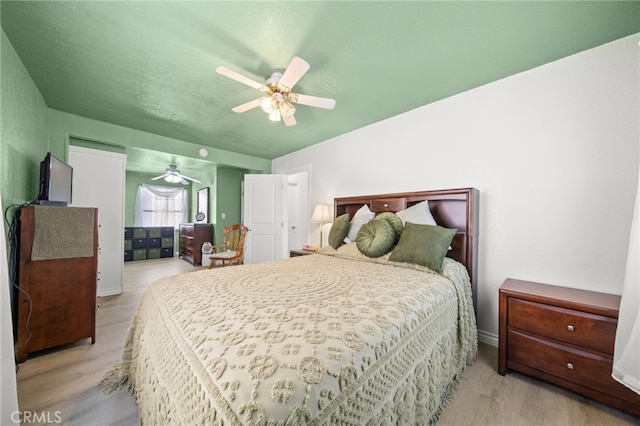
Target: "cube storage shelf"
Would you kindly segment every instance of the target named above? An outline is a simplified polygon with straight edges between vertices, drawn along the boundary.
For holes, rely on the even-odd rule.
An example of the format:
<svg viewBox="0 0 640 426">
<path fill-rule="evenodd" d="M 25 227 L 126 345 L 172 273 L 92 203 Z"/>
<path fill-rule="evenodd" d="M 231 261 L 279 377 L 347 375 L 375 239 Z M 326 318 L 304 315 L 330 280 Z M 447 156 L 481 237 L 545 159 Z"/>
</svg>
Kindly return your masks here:
<svg viewBox="0 0 640 426">
<path fill-rule="evenodd" d="M 124 261 L 131 261 L 149 259 L 165 258 L 174 256 L 174 239 L 175 231 L 173 227 L 126 227 L 124 231 Z"/>
</svg>

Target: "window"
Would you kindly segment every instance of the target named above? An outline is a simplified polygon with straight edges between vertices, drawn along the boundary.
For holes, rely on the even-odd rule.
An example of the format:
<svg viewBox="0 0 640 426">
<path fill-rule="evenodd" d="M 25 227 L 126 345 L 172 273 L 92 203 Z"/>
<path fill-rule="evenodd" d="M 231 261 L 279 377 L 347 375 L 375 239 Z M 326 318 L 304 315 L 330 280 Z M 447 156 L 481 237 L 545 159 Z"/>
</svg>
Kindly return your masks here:
<svg viewBox="0 0 640 426">
<path fill-rule="evenodd" d="M 168 187 L 142 184 L 138 188 L 135 204 L 135 227 L 148 227 L 171 226 L 178 229 L 179 224 L 188 221 L 188 197 L 187 192 L 184 188 Z"/>
</svg>

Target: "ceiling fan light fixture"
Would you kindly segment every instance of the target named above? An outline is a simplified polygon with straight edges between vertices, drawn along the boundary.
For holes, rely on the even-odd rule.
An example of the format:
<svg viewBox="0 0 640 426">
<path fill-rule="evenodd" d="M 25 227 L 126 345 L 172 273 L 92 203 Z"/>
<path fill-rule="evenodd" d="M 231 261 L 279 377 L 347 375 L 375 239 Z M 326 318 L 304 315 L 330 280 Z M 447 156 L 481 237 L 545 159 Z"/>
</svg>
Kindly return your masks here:
<svg viewBox="0 0 640 426">
<path fill-rule="evenodd" d="M 164 174 L 151 178 L 152 181 L 162 179 L 170 183 L 181 183 L 188 186 L 190 180 L 191 181 L 197 183 L 202 183 L 198 180 L 181 174 L 176 165 L 171 165 L 166 169 Z"/>
<path fill-rule="evenodd" d="M 286 126 L 296 125 L 295 114 L 297 109 L 291 104 L 298 104 L 327 109 L 333 109 L 335 105 L 335 99 L 291 93 L 291 90 L 309 69 L 310 65 L 302 58 L 294 57 L 283 73 L 275 72 L 267 79 L 264 85 L 242 75 L 225 67 L 217 67 L 215 71 L 222 75 L 259 90 L 267 95 L 234 107 L 232 111 L 242 113 L 260 106 L 268 114 L 270 121 L 283 121 Z"/>
<path fill-rule="evenodd" d="M 274 109 L 274 104 L 273 106 L 274 100 L 270 97 L 265 97 L 261 98 L 261 107 L 265 113 L 270 114 Z"/>
<path fill-rule="evenodd" d="M 174 175 L 168 175 L 163 179 L 166 181 L 170 183 L 179 183 L 183 180 L 181 177 Z"/>
<path fill-rule="evenodd" d="M 272 121 L 276 122 L 281 121 L 281 116 L 280 111 L 278 108 L 274 108 L 272 112 L 269 113 L 269 119 Z"/>
</svg>

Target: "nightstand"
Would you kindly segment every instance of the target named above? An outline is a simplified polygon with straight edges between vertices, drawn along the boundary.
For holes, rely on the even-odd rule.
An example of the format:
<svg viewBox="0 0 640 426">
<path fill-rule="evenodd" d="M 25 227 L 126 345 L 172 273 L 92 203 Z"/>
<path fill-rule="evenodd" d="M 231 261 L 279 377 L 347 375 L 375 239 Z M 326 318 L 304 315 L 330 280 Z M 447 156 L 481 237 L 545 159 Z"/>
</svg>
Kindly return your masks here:
<svg viewBox="0 0 640 426">
<path fill-rule="evenodd" d="M 296 249 L 294 250 L 290 250 L 290 257 L 295 257 L 309 255 L 316 253 L 312 250 L 300 249 Z"/>
<path fill-rule="evenodd" d="M 498 372 L 503 375 L 510 369 L 550 382 L 636 416 L 640 416 L 640 396 L 611 378 L 615 337 L 620 300 L 620 296 L 512 279 L 507 279 L 499 290 L 499 349 Z"/>
</svg>

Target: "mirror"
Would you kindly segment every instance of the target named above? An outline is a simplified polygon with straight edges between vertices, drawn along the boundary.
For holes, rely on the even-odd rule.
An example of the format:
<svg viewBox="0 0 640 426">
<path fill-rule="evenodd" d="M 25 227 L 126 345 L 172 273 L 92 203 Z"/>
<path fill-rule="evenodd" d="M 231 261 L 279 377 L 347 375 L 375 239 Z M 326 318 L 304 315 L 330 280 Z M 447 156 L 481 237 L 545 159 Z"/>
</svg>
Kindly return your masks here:
<svg viewBox="0 0 640 426">
<path fill-rule="evenodd" d="M 207 223 L 208 221 L 209 192 L 209 187 L 197 190 L 197 205 L 196 222 L 203 222 Z"/>
</svg>

